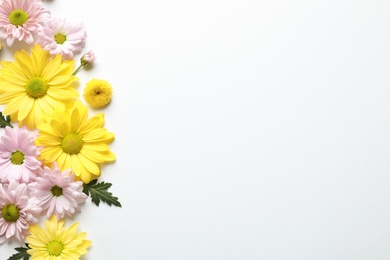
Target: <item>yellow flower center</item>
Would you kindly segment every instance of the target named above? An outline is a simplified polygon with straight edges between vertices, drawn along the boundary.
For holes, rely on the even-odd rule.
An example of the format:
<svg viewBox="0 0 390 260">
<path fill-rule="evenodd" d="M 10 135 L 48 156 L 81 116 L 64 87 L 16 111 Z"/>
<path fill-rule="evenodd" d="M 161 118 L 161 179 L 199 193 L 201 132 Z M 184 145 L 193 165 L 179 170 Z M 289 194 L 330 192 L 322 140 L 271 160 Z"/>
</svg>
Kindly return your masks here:
<svg viewBox="0 0 390 260">
<path fill-rule="evenodd" d="M 61 243 L 57 241 L 52 241 L 48 243 L 47 248 L 48 252 L 50 256 L 59 256 L 61 253 L 64 247 L 65 246 Z"/>
<path fill-rule="evenodd" d="M 72 154 L 76 154 L 80 152 L 82 148 L 83 144 L 83 142 L 81 138 L 78 134 L 74 133 L 69 133 L 65 135 L 61 143 L 61 146 L 64 152 L 65 152 L 72 155 Z"/>
<path fill-rule="evenodd" d="M 19 151 L 16 151 L 12 153 L 10 159 L 11 163 L 15 164 L 16 165 L 21 165 L 23 163 L 24 159 L 24 155 L 23 153 Z"/>
<path fill-rule="evenodd" d="M 66 35 L 64 35 L 60 33 L 59 33 L 54 36 L 55 40 L 58 44 L 63 44 L 66 40 L 67 39 Z"/>
<path fill-rule="evenodd" d="M 14 204 L 10 204 L 5 206 L 4 206 L 2 210 L 2 217 L 8 222 L 16 222 L 19 218 L 19 210 Z"/>
<path fill-rule="evenodd" d="M 57 185 L 56 185 L 52 187 L 51 191 L 54 197 L 55 196 L 57 197 L 62 195 L 63 193 L 63 189 Z"/>
<path fill-rule="evenodd" d="M 21 10 L 15 10 L 10 13 L 9 18 L 10 23 L 18 27 L 19 26 L 23 25 L 28 19 L 28 15 L 25 11 Z"/>
<path fill-rule="evenodd" d="M 47 84 L 42 78 L 38 77 L 34 77 L 30 79 L 29 79 L 27 83 L 26 84 L 26 94 L 32 98 L 37 99 L 42 97 L 45 96 L 48 89 L 48 85 Z"/>
</svg>

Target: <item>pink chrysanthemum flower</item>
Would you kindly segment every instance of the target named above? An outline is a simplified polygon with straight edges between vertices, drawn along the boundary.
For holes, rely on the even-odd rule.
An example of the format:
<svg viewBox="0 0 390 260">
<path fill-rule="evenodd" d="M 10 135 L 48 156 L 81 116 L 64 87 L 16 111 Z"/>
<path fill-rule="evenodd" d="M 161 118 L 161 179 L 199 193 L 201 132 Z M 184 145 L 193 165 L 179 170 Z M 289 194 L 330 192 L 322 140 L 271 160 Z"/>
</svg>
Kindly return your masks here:
<svg viewBox="0 0 390 260">
<path fill-rule="evenodd" d="M 91 50 L 89 51 L 82 56 L 80 60 L 82 65 L 85 66 L 87 66 L 91 64 L 96 60 L 96 56 L 95 53 Z"/>
<path fill-rule="evenodd" d="M 8 184 L 0 184 L 0 243 L 16 241 L 22 244 L 25 238 L 28 233 L 29 226 L 38 223 L 38 216 L 42 209 L 36 204 L 35 198 L 30 198 L 28 195 L 28 186 L 24 183 L 19 184 L 14 179 Z"/>
<path fill-rule="evenodd" d="M 73 58 L 74 54 L 85 48 L 87 33 L 82 23 L 76 24 L 69 23 L 65 18 L 51 18 L 45 20 L 43 26 L 39 29 L 38 34 L 39 37 L 37 42 L 43 48 L 50 52 L 53 55 L 57 54 L 61 54 L 64 59 L 69 59 Z"/>
<path fill-rule="evenodd" d="M 46 214 L 48 218 L 52 215 L 56 215 L 58 219 L 62 219 L 66 216 L 72 217 L 76 212 L 80 212 L 80 205 L 84 203 L 88 196 L 83 191 L 83 181 L 75 181 L 75 175 L 71 172 L 71 168 L 62 172 L 59 169 L 56 163 L 54 162 L 51 170 L 47 165 L 41 172 L 41 177 L 37 177 L 35 182 L 30 184 L 29 187 L 32 192 L 32 195 L 36 197 L 39 202 L 39 206 L 41 206 L 44 214 Z"/>
<path fill-rule="evenodd" d="M 3 0 L 0 4 L 0 39 L 5 39 L 9 47 L 14 43 L 15 39 L 31 44 L 34 42 L 34 35 L 41 26 L 44 19 L 50 17 L 50 12 L 44 7 L 44 3 L 40 0 Z"/>
<path fill-rule="evenodd" d="M 0 182 L 6 183 L 11 181 L 13 179 L 19 182 L 29 183 L 34 180 L 41 166 L 41 162 L 37 158 L 40 148 L 35 147 L 34 141 L 35 137 L 24 127 L 18 129 L 7 127 L 5 127 L 5 132 L 0 141 Z"/>
<path fill-rule="evenodd" d="M 86 67 L 90 65 L 95 61 L 96 57 L 94 52 L 93 51 L 89 51 L 83 55 L 80 60 L 80 64 L 78 68 L 74 71 L 73 75 L 76 75 L 81 68 Z"/>
</svg>

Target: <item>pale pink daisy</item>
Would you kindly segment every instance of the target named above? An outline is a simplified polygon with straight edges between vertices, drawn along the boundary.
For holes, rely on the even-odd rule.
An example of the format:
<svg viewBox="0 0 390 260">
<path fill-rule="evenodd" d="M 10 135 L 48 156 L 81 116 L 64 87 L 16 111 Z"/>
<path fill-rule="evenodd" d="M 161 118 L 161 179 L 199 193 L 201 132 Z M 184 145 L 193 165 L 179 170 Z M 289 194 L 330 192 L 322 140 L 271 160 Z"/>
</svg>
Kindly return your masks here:
<svg viewBox="0 0 390 260">
<path fill-rule="evenodd" d="M 96 56 L 95 53 L 91 50 L 89 51 L 82 56 L 80 60 L 82 65 L 85 66 L 87 66 L 91 64 L 96 60 Z"/>
<path fill-rule="evenodd" d="M 95 61 L 96 57 L 94 52 L 90 50 L 86 53 L 80 58 L 80 64 L 78 68 L 73 72 L 73 75 L 76 75 L 81 68 L 86 67 L 90 65 Z"/>
<path fill-rule="evenodd" d="M 0 4 L 0 39 L 5 39 L 8 46 L 12 46 L 15 40 L 22 41 L 31 44 L 35 41 L 34 38 L 35 34 L 40 27 L 44 19 L 50 17 L 50 12 L 44 7 L 44 3 L 40 0 L 3 0 Z"/>
<path fill-rule="evenodd" d="M 37 177 L 35 182 L 30 184 L 29 186 L 32 196 L 36 197 L 39 202 L 38 204 L 42 207 L 42 213 L 47 215 L 48 218 L 52 215 L 56 215 L 58 219 L 62 219 L 66 216 L 72 217 L 77 212 L 81 211 L 80 207 L 86 200 L 88 196 L 83 191 L 83 181 L 75 181 L 75 176 L 70 169 L 61 172 L 56 162 L 54 162 L 51 169 L 46 166 L 41 170 L 41 176 Z"/>
<path fill-rule="evenodd" d="M 35 136 L 24 127 L 20 128 L 12 128 L 7 126 L 3 135 L 0 140 L 0 182 L 4 183 L 9 182 L 13 179 L 19 182 L 29 183 L 34 180 L 41 166 L 41 162 L 36 158 L 40 153 L 40 149 L 34 145 Z"/>
<path fill-rule="evenodd" d="M 83 23 L 74 24 L 69 22 L 64 18 L 51 18 L 45 20 L 43 26 L 39 29 L 38 34 L 39 38 L 38 38 L 37 42 L 40 46 L 48 51 L 53 55 L 57 54 L 61 54 L 64 59 L 69 59 L 73 58 L 74 54 L 79 52 L 84 48 L 86 43 L 87 33 L 84 27 Z"/>
<path fill-rule="evenodd" d="M 16 241 L 20 243 L 24 243 L 25 236 L 29 234 L 28 229 L 30 225 L 34 225 L 38 223 L 38 217 L 42 209 L 36 204 L 36 199 L 28 196 L 28 186 L 24 183 L 19 184 L 14 179 L 8 184 L 0 184 L 0 243 Z"/>
</svg>

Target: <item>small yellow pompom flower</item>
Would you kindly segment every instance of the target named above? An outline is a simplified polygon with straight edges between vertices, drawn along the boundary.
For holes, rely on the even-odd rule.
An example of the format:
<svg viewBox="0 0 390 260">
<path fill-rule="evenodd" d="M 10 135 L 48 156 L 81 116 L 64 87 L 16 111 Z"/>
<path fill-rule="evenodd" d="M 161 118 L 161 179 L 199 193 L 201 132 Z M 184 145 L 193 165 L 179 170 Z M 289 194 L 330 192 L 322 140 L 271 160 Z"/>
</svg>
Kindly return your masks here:
<svg viewBox="0 0 390 260">
<path fill-rule="evenodd" d="M 84 90 L 83 96 L 86 102 L 92 107 L 97 108 L 101 108 L 107 105 L 111 102 L 112 98 L 112 92 L 113 92 L 111 84 L 108 81 L 100 79 L 93 79 L 86 83 L 86 86 Z"/>
</svg>

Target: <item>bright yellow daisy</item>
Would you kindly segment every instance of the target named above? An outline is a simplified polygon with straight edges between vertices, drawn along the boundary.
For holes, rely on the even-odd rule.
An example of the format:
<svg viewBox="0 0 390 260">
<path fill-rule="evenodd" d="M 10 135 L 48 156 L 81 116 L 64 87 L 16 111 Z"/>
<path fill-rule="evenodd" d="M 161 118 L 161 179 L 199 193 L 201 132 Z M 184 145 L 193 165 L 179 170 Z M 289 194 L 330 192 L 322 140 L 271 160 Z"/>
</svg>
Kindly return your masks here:
<svg viewBox="0 0 390 260">
<path fill-rule="evenodd" d="M 37 126 L 39 134 L 35 141 L 35 145 L 43 147 L 39 159 L 45 160 L 45 164 L 51 166 L 55 160 L 62 171 L 71 168 L 75 173 L 76 177 L 85 183 L 89 183 L 90 181 L 99 177 L 101 173 L 100 168 L 100 163 L 112 162 L 116 160 L 116 156 L 110 149 L 108 145 L 114 140 L 114 134 L 101 127 L 104 125 L 104 113 L 99 113 L 88 119 L 88 109 L 79 99 L 71 109 L 58 109 L 54 110 L 53 117 L 48 121 Z"/>
<path fill-rule="evenodd" d="M 74 60 L 62 60 L 61 54 L 51 57 L 50 53 L 43 49 L 38 44 L 32 48 L 31 55 L 24 50 L 14 53 L 15 62 L 0 62 L 0 104 L 5 105 L 4 114 L 10 115 L 12 120 L 19 122 L 19 127 L 24 124 L 30 129 L 34 129 L 40 123 L 44 121 L 45 116 L 50 116 L 53 112 L 54 108 L 62 109 L 73 105 L 75 98 L 79 97 L 79 92 L 74 88 L 74 84 L 79 79 L 72 74 L 74 69 Z"/>
<path fill-rule="evenodd" d="M 25 238 L 29 244 L 30 249 L 26 252 L 31 256 L 30 259 L 33 260 L 75 259 L 79 259 L 83 255 L 87 254 L 87 248 L 92 244 L 90 240 L 85 240 L 86 234 L 85 232 L 77 233 L 78 222 L 77 222 L 67 229 L 64 226 L 64 220 L 58 221 L 56 216 L 54 215 L 49 219 L 47 220 L 44 229 L 38 225 L 30 226 L 29 229 L 30 235 Z"/>
</svg>

